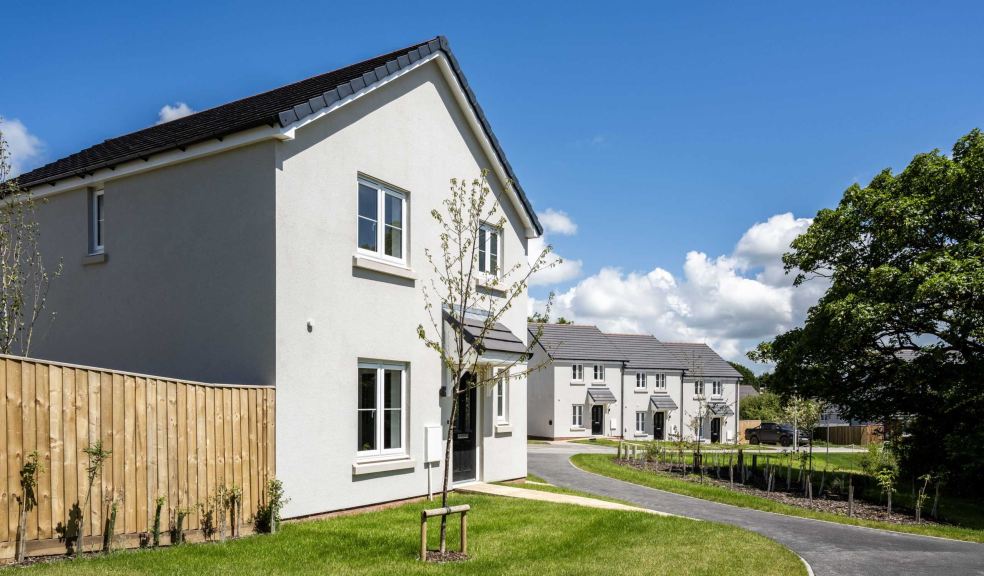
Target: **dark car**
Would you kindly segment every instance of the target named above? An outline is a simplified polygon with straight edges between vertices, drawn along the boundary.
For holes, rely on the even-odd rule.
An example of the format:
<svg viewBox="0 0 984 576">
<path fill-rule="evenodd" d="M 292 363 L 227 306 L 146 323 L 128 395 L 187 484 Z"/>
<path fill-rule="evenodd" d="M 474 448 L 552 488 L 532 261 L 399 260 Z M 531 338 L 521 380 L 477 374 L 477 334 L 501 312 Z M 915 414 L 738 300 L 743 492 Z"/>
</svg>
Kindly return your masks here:
<svg viewBox="0 0 984 576">
<path fill-rule="evenodd" d="M 806 431 L 800 430 L 797 435 L 793 427 L 782 424 L 765 422 L 758 426 L 745 430 L 745 439 L 751 444 L 779 444 L 783 446 L 792 446 L 795 436 L 801 446 L 809 443 L 809 435 Z"/>
</svg>

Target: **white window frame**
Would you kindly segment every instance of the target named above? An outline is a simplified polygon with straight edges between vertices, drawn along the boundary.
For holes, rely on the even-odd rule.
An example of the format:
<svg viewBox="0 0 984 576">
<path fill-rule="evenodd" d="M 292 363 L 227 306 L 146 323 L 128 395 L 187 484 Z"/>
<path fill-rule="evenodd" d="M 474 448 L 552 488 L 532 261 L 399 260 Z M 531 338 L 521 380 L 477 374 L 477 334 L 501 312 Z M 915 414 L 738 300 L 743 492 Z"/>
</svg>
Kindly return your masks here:
<svg viewBox="0 0 984 576">
<path fill-rule="evenodd" d="M 705 389 L 703 380 L 694 380 L 694 395 L 700 396 L 704 394 Z"/>
<path fill-rule="evenodd" d="M 491 278 L 496 278 L 500 277 L 502 272 L 503 250 L 503 232 L 501 228 L 490 223 L 482 222 L 479 231 L 479 245 L 477 250 L 479 261 L 479 273 Z M 492 245 L 495 249 L 495 271 L 492 270 Z M 496 237 L 494 243 L 490 242 L 488 237 L 490 233 L 494 233 Z M 484 256 L 482 247 L 484 244 Z"/>
<path fill-rule="evenodd" d="M 508 391 L 509 377 L 507 368 L 495 369 L 495 385 L 493 389 L 493 394 L 495 414 L 497 423 L 503 423 L 508 422 Z"/>
<path fill-rule="evenodd" d="M 584 378 L 583 373 L 583 364 L 572 364 L 572 382 L 583 382 Z"/>
<path fill-rule="evenodd" d="M 89 240 L 88 253 L 94 255 L 99 254 L 103 254 L 105 249 L 105 206 L 104 189 L 94 189 L 90 191 L 88 202 Z M 99 207 L 101 201 L 102 206 L 102 210 L 100 214 Z"/>
<path fill-rule="evenodd" d="M 570 426 L 578 428 L 583 428 L 583 410 L 584 406 L 580 404 L 572 404 L 572 422 Z"/>
<path fill-rule="evenodd" d="M 594 364 L 593 367 L 593 382 L 605 382 L 605 366 L 602 364 Z"/>
<path fill-rule="evenodd" d="M 666 390 L 666 373 L 657 373 L 653 375 L 655 380 L 654 385 L 654 389 L 659 389 Z"/>
<path fill-rule="evenodd" d="M 636 428 L 635 433 L 646 434 L 646 411 L 636 411 L 635 416 L 635 424 Z"/>
<path fill-rule="evenodd" d="M 647 374 L 644 372 L 636 372 L 636 389 L 647 389 Z"/>
<path fill-rule="evenodd" d="M 408 263 L 409 243 L 409 226 L 408 197 L 407 193 L 388 187 L 370 179 L 359 177 L 357 181 L 356 192 L 356 247 L 357 253 L 390 263 L 394 263 L 406 267 Z M 359 191 L 359 184 L 377 190 L 376 234 L 376 250 L 362 248 L 359 244 L 359 224 L 363 217 L 358 213 Z M 389 256 L 385 252 L 385 233 L 386 229 L 385 218 L 385 202 L 387 195 L 400 199 L 402 219 L 401 237 L 402 257 Z"/>
<path fill-rule="evenodd" d="M 723 385 L 721 381 L 716 380 L 712 382 L 712 395 L 717 397 L 723 396 Z"/>
<path fill-rule="evenodd" d="M 376 414 L 375 423 L 375 442 L 376 448 L 371 450 L 356 450 L 358 458 L 407 454 L 407 431 L 408 427 L 407 392 L 407 365 L 396 363 L 366 362 L 360 361 L 357 369 L 376 369 L 376 402 L 374 410 Z M 384 425 L 385 421 L 384 412 L 384 370 L 398 370 L 401 376 L 400 431 L 400 448 L 384 449 Z M 358 408 L 358 390 L 357 388 L 356 401 L 357 414 L 364 409 Z M 358 436 L 358 419 L 357 417 L 356 435 Z"/>
</svg>

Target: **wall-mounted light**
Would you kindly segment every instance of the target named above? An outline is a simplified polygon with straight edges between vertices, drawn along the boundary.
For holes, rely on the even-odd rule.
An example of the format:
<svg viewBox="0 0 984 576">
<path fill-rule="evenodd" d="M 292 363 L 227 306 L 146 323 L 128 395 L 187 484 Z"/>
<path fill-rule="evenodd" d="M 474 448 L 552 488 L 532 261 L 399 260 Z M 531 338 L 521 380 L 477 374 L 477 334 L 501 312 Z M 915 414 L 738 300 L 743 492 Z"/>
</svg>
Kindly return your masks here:
<svg viewBox="0 0 984 576">
<path fill-rule="evenodd" d="M 307 325 L 307 330 L 309 333 L 313 332 L 314 326 L 314 320 L 312 319 L 308 319 L 307 322 L 306 327 Z"/>
</svg>

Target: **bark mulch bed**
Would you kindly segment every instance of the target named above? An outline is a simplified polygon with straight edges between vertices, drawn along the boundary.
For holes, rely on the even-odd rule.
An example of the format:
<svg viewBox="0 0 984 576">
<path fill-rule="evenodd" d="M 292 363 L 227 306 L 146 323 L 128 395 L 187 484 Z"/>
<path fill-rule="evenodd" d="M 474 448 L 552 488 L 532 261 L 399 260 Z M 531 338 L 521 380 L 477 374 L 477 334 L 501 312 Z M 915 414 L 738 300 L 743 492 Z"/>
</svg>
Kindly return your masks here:
<svg viewBox="0 0 984 576">
<path fill-rule="evenodd" d="M 717 479 L 714 467 L 706 471 L 702 483 L 802 508 L 835 514 L 848 517 L 848 505 L 847 496 L 828 492 L 811 500 L 803 495 L 801 491 L 785 491 L 785 479 L 777 475 L 774 482 L 774 490 L 770 493 L 755 483 L 760 482 L 764 485 L 764 480 L 758 477 L 752 478 L 744 485 L 736 482 L 732 485 L 727 478 L 727 468 L 723 467 L 721 471 L 722 480 Z M 942 523 L 924 518 L 917 522 L 910 510 L 898 510 L 893 505 L 893 512 L 889 517 L 885 506 L 862 500 L 855 496 L 853 518 L 882 521 L 900 525 L 938 525 Z M 640 470 L 667 475 L 696 484 L 701 482 L 699 476 L 690 472 L 685 477 L 680 471 L 678 465 L 671 471 L 669 465 L 638 460 L 615 460 L 618 464 Z M 794 477 L 791 485 L 794 489 L 799 486 Z"/>
<path fill-rule="evenodd" d="M 447 551 L 443 553 L 436 550 L 429 550 L 427 553 L 427 562 L 436 563 L 443 563 L 460 562 L 468 560 L 468 555 L 464 553 L 455 551 Z"/>
</svg>

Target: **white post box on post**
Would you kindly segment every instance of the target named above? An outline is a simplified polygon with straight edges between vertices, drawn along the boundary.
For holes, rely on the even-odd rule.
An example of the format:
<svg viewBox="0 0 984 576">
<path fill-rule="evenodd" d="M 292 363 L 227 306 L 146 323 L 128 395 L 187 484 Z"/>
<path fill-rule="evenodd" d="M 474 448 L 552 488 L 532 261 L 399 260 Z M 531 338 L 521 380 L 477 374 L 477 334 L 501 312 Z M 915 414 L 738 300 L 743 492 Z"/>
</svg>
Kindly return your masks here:
<svg viewBox="0 0 984 576">
<path fill-rule="evenodd" d="M 428 499 L 433 501 L 432 480 L 432 471 L 436 464 L 440 462 L 443 456 L 442 427 L 439 425 L 429 425 L 425 426 L 424 465 L 427 470 L 428 486 Z"/>
</svg>

